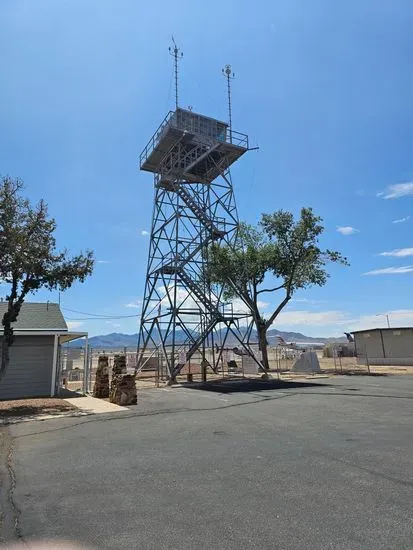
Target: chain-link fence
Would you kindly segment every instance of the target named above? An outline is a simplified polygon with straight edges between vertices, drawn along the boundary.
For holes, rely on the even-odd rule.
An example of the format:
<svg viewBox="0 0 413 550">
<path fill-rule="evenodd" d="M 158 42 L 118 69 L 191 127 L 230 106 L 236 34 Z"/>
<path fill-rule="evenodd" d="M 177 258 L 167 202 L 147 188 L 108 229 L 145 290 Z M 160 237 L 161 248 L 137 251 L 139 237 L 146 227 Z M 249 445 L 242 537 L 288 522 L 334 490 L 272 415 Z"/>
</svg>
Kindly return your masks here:
<svg viewBox="0 0 413 550">
<path fill-rule="evenodd" d="M 137 364 L 137 356 L 136 349 L 132 350 L 127 348 L 106 350 L 81 347 L 77 348 L 62 346 L 60 350 L 58 381 L 58 386 L 74 391 L 93 392 L 99 355 L 108 355 L 110 377 L 115 355 L 119 354 L 126 355 L 127 372 L 134 375 Z M 177 382 L 197 381 L 249 376 L 260 374 L 256 360 L 237 348 L 225 349 L 221 354 L 219 350 L 207 348 L 204 353 L 195 352 L 185 364 L 177 378 Z M 366 355 L 353 356 L 347 351 L 343 352 L 342 346 L 338 344 L 333 346 L 329 345 L 328 350 L 305 348 L 316 352 L 322 374 L 376 374 L 391 369 L 395 371 L 398 367 L 374 366 Z M 136 375 L 137 386 L 142 388 L 158 386 L 168 381 L 168 371 L 166 361 L 160 349 L 152 350 L 145 350 L 144 367 Z M 269 370 L 280 378 L 293 376 L 293 366 L 304 350 L 300 348 L 284 346 L 272 346 L 268 348 Z M 252 345 L 255 357 L 260 360 L 262 356 L 257 346 Z M 210 368 L 211 364 L 218 364 L 215 372 Z"/>
<path fill-rule="evenodd" d="M 57 381 L 58 391 L 63 388 L 75 391 L 86 391 L 85 384 L 86 380 L 85 371 L 87 374 L 87 363 L 88 359 L 85 347 L 86 346 L 76 347 L 62 345 L 59 351 L 58 372 Z"/>
<path fill-rule="evenodd" d="M 62 346 L 60 351 L 59 372 L 59 386 L 72 391 L 80 391 L 86 393 L 92 392 L 96 377 L 96 372 L 98 365 L 98 359 L 100 355 L 107 355 L 109 360 L 109 373 L 110 377 L 115 355 L 121 354 L 126 356 L 126 364 L 128 373 L 134 374 L 136 367 L 136 351 L 129 351 L 125 348 L 117 350 L 111 350 L 108 352 L 104 350 L 83 347 L 79 348 Z"/>
</svg>

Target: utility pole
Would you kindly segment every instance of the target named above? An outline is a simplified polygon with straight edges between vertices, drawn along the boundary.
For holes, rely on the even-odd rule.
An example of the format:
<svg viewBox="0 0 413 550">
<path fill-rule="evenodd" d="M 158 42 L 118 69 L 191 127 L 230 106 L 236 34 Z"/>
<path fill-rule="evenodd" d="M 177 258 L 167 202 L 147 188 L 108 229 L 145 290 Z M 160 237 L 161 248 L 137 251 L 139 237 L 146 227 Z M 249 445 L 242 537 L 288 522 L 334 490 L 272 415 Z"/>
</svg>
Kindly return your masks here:
<svg viewBox="0 0 413 550">
<path fill-rule="evenodd" d="M 390 328 L 392 327 L 390 325 L 389 314 L 381 313 L 380 314 L 376 314 L 376 316 L 385 316 L 387 320 L 387 327 Z"/>
<path fill-rule="evenodd" d="M 176 110 L 178 107 L 178 62 L 183 56 L 183 54 L 177 46 L 173 36 L 172 37 L 173 47 L 169 47 L 169 52 L 174 58 L 174 62 L 175 84 L 175 104 Z"/>
<path fill-rule="evenodd" d="M 222 72 L 227 81 L 228 106 L 229 120 L 229 125 L 230 141 L 232 144 L 232 116 L 231 93 L 231 80 L 235 78 L 235 73 L 232 72 L 231 66 L 228 63 L 222 70 Z"/>
</svg>

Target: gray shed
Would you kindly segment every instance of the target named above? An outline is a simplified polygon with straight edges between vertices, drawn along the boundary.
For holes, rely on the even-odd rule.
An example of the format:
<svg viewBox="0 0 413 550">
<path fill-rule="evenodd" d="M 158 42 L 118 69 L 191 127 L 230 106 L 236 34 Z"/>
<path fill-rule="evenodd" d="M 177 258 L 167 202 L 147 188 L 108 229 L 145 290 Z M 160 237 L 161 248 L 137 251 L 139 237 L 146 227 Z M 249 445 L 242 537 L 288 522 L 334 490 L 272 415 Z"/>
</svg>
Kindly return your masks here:
<svg viewBox="0 0 413 550">
<path fill-rule="evenodd" d="M 52 396 L 57 393 L 58 385 L 58 363 L 60 344 L 82 337 L 87 337 L 87 333 L 77 333 L 69 332 L 67 325 L 58 304 L 52 303 L 24 303 L 14 327 L 15 340 L 10 349 L 10 364 L 4 376 L 0 381 L 0 400 L 33 397 Z M 7 302 L 0 302 L 0 321 L 7 308 Z M 0 343 L 2 339 L 3 328 L 0 324 Z"/>
<path fill-rule="evenodd" d="M 380 328 L 351 332 L 354 336 L 356 352 L 359 364 L 383 365 L 405 366 L 409 365 L 413 365 L 413 327 L 402 327 L 400 328 Z"/>
</svg>

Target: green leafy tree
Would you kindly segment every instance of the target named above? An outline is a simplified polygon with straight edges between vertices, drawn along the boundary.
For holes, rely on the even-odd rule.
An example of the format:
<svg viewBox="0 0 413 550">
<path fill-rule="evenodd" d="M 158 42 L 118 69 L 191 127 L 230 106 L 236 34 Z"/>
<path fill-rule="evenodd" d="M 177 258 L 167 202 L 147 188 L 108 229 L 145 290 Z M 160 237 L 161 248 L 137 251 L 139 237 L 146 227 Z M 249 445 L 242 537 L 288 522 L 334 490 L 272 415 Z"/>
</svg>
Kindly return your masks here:
<svg viewBox="0 0 413 550">
<path fill-rule="evenodd" d="M 57 289 L 66 290 L 76 281 L 83 281 L 92 273 L 94 262 L 92 251 L 70 257 L 66 250 L 60 251 L 56 250 L 56 243 L 54 235 L 56 224 L 55 220 L 49 217 L 46 203 L 42 199 L 36 206 L 32 206 L 29 201 L 20 194 L 24 186 L 20 180 L 2 176 L 0 183 L 0 280 L 10 286 L 6 297 L 7 309 L 2 318 L 3 329 L 0 378 L 4 375 L 9 363 L 9 349 L 14 341 L 14 334 L 12 325 L 17 319 L 23 303 L 28 295 L 42 288 L 50 290 Z"/>
<path fill-rule="evenodd" d="M 259 344 L 262 355 L 262 364 L 265 370 L 269 368 L 267 344 L 267 332 L 297 290 L 306 288 L 314 285 L 321 286 L 325 285 L 329 276 L 326 267 L 330 262 L 348 265 L 347 260 L 339 252 L 319 249 L 319 238 L 324 230 L 322 219 L 314 214 L 312 208 L 302 208 L 299 218 L 296 222 L 292 213 L 280 210 L 271 214 L 263 214 L 257 227 L 241 223 L 239 231 L 239 238 L 235 247 L 214 243 L 210 248 L 208 274 L 210 284 L 218 284 L 223 288 L 225 299 L 239 297 L 251 313 L 257 330 Z M 270 315 L 264 316 L 259 307 L 259 301 L 263 294 L 278 296 L 278 305 Z"/>
</svg>

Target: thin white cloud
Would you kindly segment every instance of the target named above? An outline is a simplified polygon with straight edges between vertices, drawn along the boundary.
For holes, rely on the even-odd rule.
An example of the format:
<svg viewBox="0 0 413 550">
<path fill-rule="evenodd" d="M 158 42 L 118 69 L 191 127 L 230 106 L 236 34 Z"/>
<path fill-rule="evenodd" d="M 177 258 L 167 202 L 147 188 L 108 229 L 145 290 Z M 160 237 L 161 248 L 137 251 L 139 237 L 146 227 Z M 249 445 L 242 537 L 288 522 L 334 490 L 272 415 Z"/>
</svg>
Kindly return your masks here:
<svg viewBox="0 0 413 550">
<path fill-rule="evenodd" d="M 248 307 L 245 304 L 240 298 L 236 298 L 232 300 L 232 304 L 233 310 L 236 313 L 248 313 L 249 311 Z M 258 300 L 257 303 L 258 309 L 263 312 L 268 309 L 269 305 L 270 305 L 269 302 L 266 302 Z"/>
<path fill-rule="evenodd" d="M 176 290 L 176 296 L 178 307 L 179 308 L 190 310 L 191 309 L 198 309 L 199 305 L 197 301 L 186 289 L 178 287 Z M 168 287 L 162 286 L 157 287 L 157 290 L 162 298 L 160 301 L 160 311 L 163 313 L 170 310 L 171 305 L 169 299 L 173 300 L 174 290 L 174 285 L 170 284 Z M 235 313 L 247 313 L 249 312 L 248 308 L 240 298 L 235 298 L 232 302 L 231 306 L 228 306 L 227 312 L 231 311 Z M 179 316 L 184 321 L 199 321 L 198 316 L 193 314 L 186 314 L 184 313 Z M 262 301 L 258 301 L 257 304 L 260 311 L 264 311 L 270 306 L 269 302 Z M 242 319 L 239 321 L 240 325 L 244 325 L 246 321 Z"/>
<path fill-rule="evenodd" d="M 115 328 L 117 328 L 121 327 L 121 324 L 112 322 L 110 321 L 106 321 L 106 325 L 107 324 Z"/>
<path fill-rule="evenodd" d="M 348 314 L 345 312 L 337 310 L 325 311 L 317 312 L 305 310 L 290 311 L 284 310 L 278 316 L 274 324 L 277 328 L 284 327 L 291 327 L 299 325 L 320 326 L 328 326 L 332 325 L 336 326 L 347 325 L 350 321 Z"/>
<path fill-rule="evenodd" d="M 410 216 L 407 216 L 399 219 L 393 220 L 392 224 L 398 224 L 407 222 L 410 218 Z"/>
<path fill-rule="evenodd" d="M 82 326 L 85 323 L 82 321 L 67 321 L 67 325 L 69 330 L 73 330 L 78 328 Z"/>
<path fill-rule="evenodd" d="M 380 256 L 393 257 L 406 257 L 413 256 L 413 248 L 404 248 L 402 249 L 395 249 L 391 251 L 387 252 L 383 252 L 379 254 Z"/>
<path fill-rule="evenodd" d="M 403 274 L 413 272 L 413 265 L 408 265 L 410 266 L 392 267 L 385 268 L 373 270 L 365 273 L 362 275 L 376 275 L 397 274 Z"/>
<path fill-rule="evenodd" d="M 282 330 L 295 330 L 307 335 L 322 336 L 342 336 L 344 331 L 374 328 L 383 326 L 383 318 L 374 313 L 361 315 L 353 315 L 347 311 L 339 310 L 311 311 L 307 310 L 291 310 L 285 309 L 280 314 L 272 326 Z M 395 310 L 387 312 L 393 326 L 409 326 L 413 324 L 413 310 Z M 189 308 L 197 306 L 185 289 L 179 288 L 177 292 L 178 302 L 185 302 L 185 307 Z M 168 307 L 167 291 L 172 292 L 174 285 L 170 285 L 168 289 L 163 286 L 158 287 L 158 292 L 165 297 L 160 301 L 162 309 Z M 233 303 L 233 312 L 242 313 L 249 311 L 240 299 L 235 299 Z M 260 310 L 271 310 L 272 305 L 267 302 L 259 302 Z M 311 303 L 313 301 L 306 298 L 295 298 L 297 302 Z M 181 315 L 182 319 L 194 320 L 193 316 Z M 240 326 L 245 323 L 241 319 Z M 413 266 L 409 266 L 412 272 Z"/>
<path fill-rule="evenodd" d="M 346 311 L 336 310 L 318 312 L 314 312 L 306 310 L 298 311 L 285 311 L 281 312 L 273 326 L 281 330 L 288 330 L 293 329 L 308 335 L 312 333 L 316 336 L 324 336 L 341 334 L 345 331 L 378 328 L 387 325 L 385 315 L 388 315 L 392 326 L 413 326 L 413 309 L 401 309 L 399 310 L 392 310 L 380 315 L 376 313 L 359 315 L 355 316 Z"/>
<path fill-rule="evenodd" d="M 327 303 L 327 301 L 325 300 L 319 300 L 304 298 L 293 298 L 290 300 L 290 304 L 295 303 L 305 303 L 309 305 L 318 305 Z"/>
<path fill-rule="evenodd" d="M 148 236 L 149 234 L 150 233 L 146 230 L 142 230 L 141 233 L 142 236 Z"/>
<path fill-rule="evenodd" d="M 355 234 L 355 233 L 359 232 L 359 230 L 350 226 L 337 226 L 337 232 L 341 233 L 341 234 L 346 236 Z"/>
<path fill-rule="evenodd" d="M 360 330 L 374 328 L 379 328 L 385 326 L 387 326 L 386 315 L 388 315 L 391 326 L 413 326 L 413 310 L 409 309 L 401 309 L 399 310 L 393 310 L 378 314 L 363 315 L 352 325 L 351 330 Z"/>
<path fill-rule="evenodd" d="M 381 197 L 381 198 L 386 200 L 391 199 L 395 199 L 407 196 L 413 195 L 413 182 L 407 182 L 403 183 L 390 185 L 384 192 L 377 193 L 377 197 Z"/>
<path fill-rule="evenodd" d="M 111 263 L 110 261 L 106 260 L 97 260 L 96 263 L 99 264 L 107 264 Z"/>
<path fill-rule="evenodd" d="M 133 309 L 140 308 L 142 302 L 140 301 L 142 300 L 138 300 L 135 302 L 130 302 L 126 304 L 124 304 L 124 307 L 131 308 L 135 308 Z"/>
</svg>

